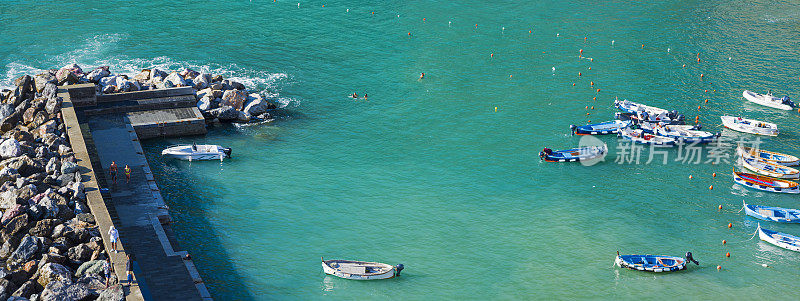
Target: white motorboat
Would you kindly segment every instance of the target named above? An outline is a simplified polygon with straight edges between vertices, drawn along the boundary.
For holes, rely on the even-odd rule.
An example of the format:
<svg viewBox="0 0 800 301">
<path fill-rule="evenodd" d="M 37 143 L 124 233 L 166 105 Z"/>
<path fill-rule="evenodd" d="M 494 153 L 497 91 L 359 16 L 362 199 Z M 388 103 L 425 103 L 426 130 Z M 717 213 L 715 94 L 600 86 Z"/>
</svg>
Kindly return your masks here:
<svg viewBox="0 0 800 301">
<path fill-rule="evenodd" d="M 614 104 L 616 108 L 626 113 L 631 114 L 626 116 L 618 115 L 618 117 L 634 119 L 640 121 L 664 123 L 677 124 L 683 122 L 684 116 L 676 112 L 678 111 L 671 111 L 626 100 L 618 101 L 620 100 L 615 100 Z"/>
<path fill-rule="evenodd" d="M 664 136 L 688 143 L 710 143 L 719 135 L 704 131 L 686 129 L 687 125 L 665 125 L 663 126 L 658 126 L 653 129 L 653 133 L 657 135 Z"/>
<path fill-rule="evenodd" d="M 725 127 L 736 131 L 761 135 L 773 136 L 777 136 L 779 132 L 776 124 L 750 119 L 740 117 L 728 116 L 721 116 L 721 119 Z"/>
<path fill-rule="evenodd" d="M 749 101 L 758 104 L 766 106 L 783 110 L 792 110 L 795 106 L 788 96 L 780 97 L 782 98 L 775 97 L 769 92 L 766 94 L 762 94 L 750 91 L 745 90 L 743 93 L 743 97 Z"/>
<path fill-rule="evenodd" d="M 650 134 L 645 133 L 642 129 L 634 129 L 627 128 L 619 130 L 618 136 L 632 141 L 636 143 L 644 144 L 657 145 L 673 145 L 676 143 L 676 139 L 669 137 Z"/>
<path fill-rule="evenodd" d="M 162 151 L 162 155 L 184 160 L 192 161 L 197 160 L 222 160 L 231 156 L 231 148 L 227 148 L 217 145 L 179 144 L 181 145 L 174 145 L 167 148 Z"/>
<path fill-rule="evenodd" d="M 373 262 L 354 261 L 350 260 L 325 260 L 322 257 L 322 263 L 323 271 L 327 274 L 333 275 L 341 278 L 355 280 L 373 280 L 393 278 L 400 275 L 400 273 L 404 268 L 403 264 L 398 264 L 396 267 L 388 264 Z"/>
</svg>

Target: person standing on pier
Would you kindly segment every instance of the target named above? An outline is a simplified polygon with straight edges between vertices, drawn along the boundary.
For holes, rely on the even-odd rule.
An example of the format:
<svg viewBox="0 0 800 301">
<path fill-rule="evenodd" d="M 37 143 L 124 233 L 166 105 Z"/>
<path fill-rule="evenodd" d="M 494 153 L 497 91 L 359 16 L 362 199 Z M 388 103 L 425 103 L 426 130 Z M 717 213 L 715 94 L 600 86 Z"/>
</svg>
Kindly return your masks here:
<svg viewBox="0 0 800 301">
<path fill-rule="evenodd" d="M 116 244 L 119 237 L 119 234 L 117 230 L 112 224 L 108 233 L 110 238 L 111 246 L 115 254 L 116 252 L 117 254 L 117 246 Z"/>
<path fill-rule="evenodd" d="M 117 166 L 115 162 L 113 160 L 109 168 L 110 170 L 110 174 L 112 178 L 113 184 L 116 184 L 117 177 Z"/>
<path fill-rule="evenodd" d="M 104 274 L 106 279 L 105 282 L 105 287 L 108 288 L 111 276 L 112 267 L 110 262 L 110 258 L 107 257 L 103 265 Z"/>
<path fill-rule="evenodd" d="M 126 164 L 124 168 L 124 170 L 126 178 L 126 184 L 129 183 L 131 174 L 131 170 L 129 166 Z"/>
<path fill-rule="evenodd" d="M 133 277 L 132 266 L 130 255 L 131 254 L 126 254 L 126 265 L 127 283 L 130 287 L 132 284 Z"/>
</svg>

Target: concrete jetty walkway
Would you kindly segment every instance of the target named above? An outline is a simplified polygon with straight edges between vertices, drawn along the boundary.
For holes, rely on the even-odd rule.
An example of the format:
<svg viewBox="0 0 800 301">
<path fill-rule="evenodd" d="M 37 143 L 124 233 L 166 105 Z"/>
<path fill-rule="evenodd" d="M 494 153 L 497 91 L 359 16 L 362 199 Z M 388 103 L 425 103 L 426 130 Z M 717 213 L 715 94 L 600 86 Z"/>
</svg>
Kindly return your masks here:
<svg viewBox="0 0 800 301">
<path fill-rule="evenodd" d="M 79 91 L 71 91 L 69 86 L 59 90 L 59 94 L 64 100 L 62 111 L 70 140 L 76 154 L 87 191 L 88 204 L 100 227 L 104 241 L 108 241 L 108 229 L 113 224 L 119 231 L 120 241 L 118 253 L 113 253 L 108 243 L 105 248 L 111 254 L 117 277 L 125 281 L 125 254 L 132 254 L 135 284 L 125 288 L 126 300 L 212 300 L 193 262 L 185 251 L 175 251 L 177 245 L 169 227 L 170 217 L 142 150 L 136 131 L 124 111 L 107 114 L 84 114 L 84 109 L 75 105 L 95 102 L 87 101 L 86 97 L 94 97 L 93 88 L 76 85 Z M 109 171 L 110 161 L 116 161 L 118 168 L 117 184 L 113 184 Z M 132 170 L 130 183 L 126 183 L 124 167 L 127 163 Z M 100 193 L 100 188 L 108 188 L 107 192 Z M 76 99 L 74 104 L 71 97 Z"/>
</svg>

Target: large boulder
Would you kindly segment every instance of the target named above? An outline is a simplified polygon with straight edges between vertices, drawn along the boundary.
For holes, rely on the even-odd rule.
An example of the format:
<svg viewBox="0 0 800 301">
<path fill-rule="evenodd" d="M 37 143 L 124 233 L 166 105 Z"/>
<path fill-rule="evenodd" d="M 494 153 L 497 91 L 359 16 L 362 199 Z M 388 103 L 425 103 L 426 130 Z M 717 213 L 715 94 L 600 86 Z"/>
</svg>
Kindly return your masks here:
<svg viewBox="0 0 800 301">
<path fill-rule="evenodd" d="M 152 82 L 156 81 L 158 82 L 163 81 L 163 79 L 167 76 L 166 72 L 157 68 L 154 68 L 150 70 L 150 76 L 149 80 Z"/>
<path fill-rule="evenodd" d="M 221 99 L 217 98 L 216 99 L 211 95 L 206 95 L 198 101 L 197 106 L 199 110 L 204 111 L 208 111 L 216 108 L 219 107 L 219 102 L 220 104 Z"/>
<path fill-rule="evenodd" d="M 132 79 L 135 81 L 142 83 L 144 83 L 148 81 L 150 77 L 150 70 L 148 69 L 143 69 L 142 71 L 135 75 Z"/>
<path fill-rule="evenodd" d="M 1 193 L 0 194 L 0 209 L 10 209 L 16 206 L 17 204 L 17 194 L 16 189 L 13 187 Z"/>
<path fill-rule="evenodd" d="M 37 283 L 43 287 L 46 287 L 50 282 L 57 281 L 71 281 L 72 272 L 68 268 L 63 265 L 56 263 L 45 263 L 39 270 L 39 276 L 37 279 Z"/>
<path fill-rule="evenodd" d="M 180 87 L 185 86 L 188 84 L 185 80 L 180 74 L 176 72 L 171 72 L 164 80 L 165 85 L 168 81 L 172 86 L 176 86 Z"/>
<path fill-rule="evenodd" d="M 33 227 L 29 229 L 28 234 L 39 237 L 51 237 L 54 229 L 60 222 L 59 220 L 55 219 L 44 219 L 37 221 Z"/>
<path fill-rule="evenodd" d="M 200 73 L 200 74 L 193 78 L 194 88 L 198 90 L 204 89 L 208 87 L 211 81 L 211 75 L 206 73 Z"/>
<path fill-rule="evenodd" d="M 8 167 L 3 167 L 0 171 L 0 183 L 5 183 L 6 181 L 10 181 L 20 176 L 16 169 Z"/>
<path fill-rule="evenodd" d="M 17 248 L 11 255 L 9 258 L 9 263 L 16 264 L 29 260 L 38 250 L 38 239 L 30 235 L 26 235 L 22 240 Z"/>
<path fill-rule="evenodd" d="M 238 111 L 234 108 L 230 106 L 223 106 L 218 108 L 208 111 L 209 114 L 217 118 L 222 121 L 229 121 L 236 120 L 239 116 Z"/>
<path fill-rule="evenodd" d="M 47 164 L 45 168 L 45 172 L 48 174 L 52 175 L 56 173 L 61 171 L 61 161 L 57 158 L 55 157 L 51 157 Z"/>
<path fill-rule="evenodd" d="M 268 109 L 268 104 L 261 95 L 256 93 L 253 93 L 248 96 L 248 101 L 243 111 L 247 113 L 252 116 L 256 116 L 265 113 Z"/>
<path fill-rule="evenodd" d="M 65 161 L 67 162 L 63 162 L 61 166 L 61 173 L 64 174 L 75 173 L 78 169 L 78 167 L 76 163 L 69 161 Z"/>
<path fill-rule="evenodd" d="M 57 95 L 57 89 L 58 89 L 56 84 L 52 82 L 48 82 L 45 86 L 42 92 L 43 97 L 50 99 L 55 98 Z"/>
<path fill-rule="evenodd" d="M 72 64 L 61 68 L 56 72 L 55 76 L 57 81 L 59 85 L 68 84 L 75 84 L 79 82 L 80 78 L 83 73 L 80 67 L 76 64 Z"/>
<path fill-rule="evenodd" d="M 104 77 L 99 80 L 99 84 L 104 87 L 109 86 L 116 85 L 118 76 L 107 76 L 109 77 Z"/>
<path fill-rule="evenodd" d="M 35 76 L 34 79 L 35 84 L 37 92 L 42 92 L 45 88 L 48 82 L 49 83 L 56 84 L 56 79 L 53 73 L 49 72 L 44 72 Z"/>
<path fill-rule="evenodd" d="M 48 99 L 45 106 L 45 111 L 49 114 L 54 114 L 60 111 L 62 102 L 62 98 L 60 97 L 54 97 L 52 98 L 48 98 Z"/>
<path fill-rule="evenodd" d="M 0 144 L 0 157 L 6 159 L 19 156 L 23 153 L 19 143 L 16 139 L 11 138 L 4 141 Z"/>
<path fill-rule="evenodd" d="M 4 228 L 10 230 L 16 227 L 24 227 L 25 225 L 20 226 L 18 225 L 13 225 L 13 223 L 10 223 L 13 219 L 17 217 L 22 213 L 26 211 L 24 206 L 20 204 L 16 204 L 13 208 L 5 211 L 2 215 L 2 219 L 0 222 L 1 223 L 7 226 Z M 27 217 L 23 222 L 27 225 Z M 13 233 L 16 234 L 18 230 Z"/>
<path fill-rule="evenodd" d="M 37 173 L 44 172 L 44 161 L 41 165 L 38 161 L 33 160 L 26 155 L 22 155 L 17 157 L 7 159 L 0 162 L 0 168 L 9 167 L 17 170 L 20 175 L 24 177 L 28 177 L 32 175 Z"/>
<path fill-rule="evenodd" d="M 67 258 L 75 262 L 81 262 L 89 260 L 89 259 L 92 254 L 93 250 L 85 244 L 81 244 L 76 246 L 69 249 L 67 253 Z"/>
<path fill-rule="evenodd" d="M 95 69 L 87 74 L 86 77 L 89 81 L 94 83 L 98 83 L 101 79 L 110 75 L 109 66 L 102 66 Z"/>
<path fill-rule="evenodd" d="M 84 283 L 74 283 L 70 280 L 66 281 L 51 281 L 42 292 L 38 299 L 40 301 L 74 301 L 85 300 L 90 299 L 91 293 Z"/>
<path fill-rule="evenodd" d="M 247 100 L 248 96 L 245 91 L 241 90 L 228 90 L 223 93 L 222 99 L 222 105 L 226 106 L 230 106 L 237 110 L 242 110 L 244 104 Z"/>
<path fill-rule="evenodd" d="M 75 277 L 80 278 L 86 275 L 100 275 L 104 270 L 104 264 L 105 260 L 94 260 L 85 262 L 79 266 L 75 273 Z"/>
<path fill-rule="evenodd" d="M 124 293 L 121 285 L 118 284 L 110 287 L 100 292 L 100 293 L 96 301 L 124 301 Z"/>
<path fill-rule="evenodd" d="M 3 103 L 5 104 L 0 104 L 0 121 L 1 121 L 9 117 L 15 112 L 14 107 L 12 104 L 7 104 Z"/>
</svg>

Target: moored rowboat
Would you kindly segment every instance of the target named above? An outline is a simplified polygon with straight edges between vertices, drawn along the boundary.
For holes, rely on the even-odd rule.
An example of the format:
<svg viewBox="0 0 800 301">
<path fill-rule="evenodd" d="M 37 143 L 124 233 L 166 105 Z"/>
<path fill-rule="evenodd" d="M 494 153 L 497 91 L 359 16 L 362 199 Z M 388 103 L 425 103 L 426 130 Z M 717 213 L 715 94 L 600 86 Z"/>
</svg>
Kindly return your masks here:
<svg viewBox="0 0 800 301">
<path fill-rule="evenodd" d="M 635 270 L 653 272 L 668 272 L 677 271 L 685 269 L 687 260 L 698 264 L 700 264 L 691 257 L 691 252 L 687 252 L 687 258 L 685 259 L 680 257 L 661 255 L 619 255 L 619 251 L 615 259 L 615 264 L 620 267 Z"/>
<path fill-rule="evenodd" d="M 324 273 L 346 279 L 359 280 L 373 280 L 395 278 L 393 277 L 399 276 L 404 267 L 401 263 L 396 266 L 394 266 L 382 263 L 346 260 L 325 260 L 322 257 L 322 265 Z"/>
<path fill-rule="evenodd" d="M 603 157 L 607 153 L 607 148 L 604 144 L 603 146 L 590 146 L 564 150 L 553 151 L 548 148 L 544 148 L 539 154 L 540 158 L 548 162 L 573 162 L 586 161 Z"/>
<path fill-rule="evenodd" d="M 800 165 L 800 158 L 791 155 L 775 152 L 757 149 L 751 147 L 747 147 L 739 145 L 737 148 L 737 154 L 743 156 L 751 158 L 757 158 L 771 162 L 786 166 L 795 166 Z"/>
<path fill-rule="evenodd" d="M 677 142 L 674 138 L 656 135 L 644 133 L 643 129 L 633 129 L 627 128 L 621 130 L 618 134 L 619 136 L 632 141 L 636 143 L 656 145 L 673 145 Z"/>
<path fill-rule="evenodd" d="M 777 179 L 765 176 L 741 172 L 734 172 L 733 173 L 734 182 L 743 186 L 763 191 L 782 193 L 790 193 L 795 194 L 800 193 L 800 190 L 797 183 L 792 181 Z"/>
<path fill-rule="evenodd" d="M 771 93 L 763 94 L 745 90 L 743 93 L 743 97 L 747 100 L 754 103 L 766 106 L 783 110 L 792 110 L 795 106 L 793 102 L 792 102 L 787 95 L 781 98 L 774 97 Z"/>
<path fill-rule="evenodd" d="M 800 210 L 777 207 L 772 207 L 748 204 L 743 200 L 743 205 L 746 214 L 763 220 L 772 221 L 782 223 L 800 223 Z"/>
<path fill-rule="evenodd" d="M 737 131 L 754 134 L 772 136 L 777 136 L 779 132 L 776 124 L 750 119 L 740 117 L 728 116 L 721 116 L 724 127 Z"/>
<path fill-rule="evenodd" d="M 758 228 L 759 238 L 764 241 L 782 248 L 794 251 L 800 251 L 800 237 L 795 236 L 788 234 L 770 230 L 762 228 L 759 223 Z"/>
<path fill-rule="evenodd" d="M 742 166 L 754 172 L 771 177 L 782 179 L 796 179 L 800 178 L 800 172 L 796 169 L 767 161 L 756 158 L 752 158 L 742 155 Z"/>
<path fill-rule="evenodd" d="M 174 145 L 167 148 L 162 151 L 162 155 L 179 159 L 191 161 L 196 160 L 222 160 L 231 156 L 231 148 L 227 148 L 217 145 L 211 145 L 182 144 L 178 145 Z"/>
<path fill-rule="evenodd" d="M 570 128 L 573 134 L 582 135 L 598 135 L 615 134 L 621 129 L 627 127 L 631 125 L 632 121 L 628 120 L 625 121 L 617 120 L 610 121 L 596 124 L 591 124 L 579 126 L 571 125 Z"/>
</svg>

